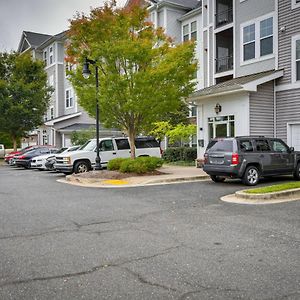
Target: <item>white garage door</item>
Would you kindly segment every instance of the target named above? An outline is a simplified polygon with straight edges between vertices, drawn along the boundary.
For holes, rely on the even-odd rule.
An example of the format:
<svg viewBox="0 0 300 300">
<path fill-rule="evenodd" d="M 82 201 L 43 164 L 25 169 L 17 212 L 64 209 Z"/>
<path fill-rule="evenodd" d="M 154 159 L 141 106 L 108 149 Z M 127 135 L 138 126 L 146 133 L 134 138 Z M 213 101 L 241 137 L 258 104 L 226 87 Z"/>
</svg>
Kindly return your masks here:
<svg viewBox="0 0 300 300">
<path fill-rule="evenodd" d="M 291 146 L 295 148 L 295 150 L 300 151 L 300 124 L 293 124 L 295 125 L 291 125 Z"/>
</svg>

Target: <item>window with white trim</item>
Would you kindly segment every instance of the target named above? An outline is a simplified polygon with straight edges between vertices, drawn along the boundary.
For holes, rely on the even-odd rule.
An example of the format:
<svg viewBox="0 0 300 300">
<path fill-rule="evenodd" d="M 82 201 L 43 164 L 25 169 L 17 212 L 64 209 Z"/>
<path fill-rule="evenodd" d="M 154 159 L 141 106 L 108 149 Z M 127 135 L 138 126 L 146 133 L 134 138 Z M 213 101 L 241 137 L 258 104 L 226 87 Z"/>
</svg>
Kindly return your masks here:
<svg viewBox="0 0 300 300">
<path fill-rule="evenodd" d="M 296 73 L 296 81 L 300 81 L 300 39 L 299 39 L 295 41 L 295 53 L 296 51 L 295 55 Z"/>
<path fill-rule="evenodd" d="M 266 18 L 260 18 L 248 23 L 247 25 L 241 26 L 241 30 L 242 40 L 241 44 L 243 49 L 242 48 L 241 60 L 245 62 L 249 60 L 252 60 L 269 55 L 272 55 L 274 52 L 274 34 L 273 30 L 274 24 L 274 20 L 273 16 Z"/>
<path fill-rule="evenodd" d="M 196 42 L 197 38 L 197 21 L 195 21 L 191 23 L 191 40 L 195 40 Z"/>
<path fill-rule="evenodd" d="M 49 49 L 49 62 L 50 66 L 54 61 L 53 58 L 53 46 L 50 46 Z"/>
<path fill-rule="evenodd" d="M 45 64 L 46 67 L 47 65 L 47 61 L 48 63 L 47 56 L 47 51 L 44 51 L 43 55 L 43 59 Z"/>
<path fill-rule="evenodd" d="M 65 98 L 65 106 L 66 108 L 70 108 L 73 107 L 73 103 L 74 105 L 73 100 L 74 100 L 73 97 L 73 93 L 72 89 L 68 89 L 67 91 L 66 89 Z"/>
<path fill-rule="evenodd" d="M 268 55 L 273 53 L 273 17 L 271 17 L 260 22 L 260 56 Z"/>
<path fill-rule="evenodd" d="M 187 24 L 183 26 L 183 41 L 188 41 L 189 39 L 189 24 Z"/>
<path fill-rule="evenodd" d="M 243 53 L 244 61 L 255 58 L 255 24 L 251 24 L 243 28 Z"/>
</svg>

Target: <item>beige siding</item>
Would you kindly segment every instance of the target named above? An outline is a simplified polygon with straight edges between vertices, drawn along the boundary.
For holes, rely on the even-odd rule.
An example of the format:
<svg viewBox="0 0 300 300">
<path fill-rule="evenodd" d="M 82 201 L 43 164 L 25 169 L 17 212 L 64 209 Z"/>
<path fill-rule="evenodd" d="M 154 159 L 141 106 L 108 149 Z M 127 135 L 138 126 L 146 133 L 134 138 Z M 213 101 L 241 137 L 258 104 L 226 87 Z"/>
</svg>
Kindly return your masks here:
<svg viewBox="0 0 300 300">
<path fill-rule="evenodd" d="M 274 136 L 274 84 L 272 80 L 271 82 L 258 86 L 257 92 L 251 92 L 250 95 L 250 134 L 255 135 Z"/>
<path fill-rule="evenodd" d="M 276 112 L 277 124 L 276 129 L 277 127 L 277 137 L 287 141 L 287 123 L 296 122 L 300 122 L 300 89 L 295 89 L 293 90 L 288 90 L 276 93 L 276 103 L 277 108 Z"/>
<path fill-rule="evenodd" d="M 284 84 L 291 83 L 291 38 L 293 35 L 300 34 L 300 8 L 295 9 L 291 9 L 291 0 L 278 0 L 278 28 L 284 28 L 284 31 L 281 33 L 279 29 L 278 42 L 279 57 L 278 58 L 279 68 L 284 68 L 284 77 L 279 80 L 279 84 Z"/>
</svg>

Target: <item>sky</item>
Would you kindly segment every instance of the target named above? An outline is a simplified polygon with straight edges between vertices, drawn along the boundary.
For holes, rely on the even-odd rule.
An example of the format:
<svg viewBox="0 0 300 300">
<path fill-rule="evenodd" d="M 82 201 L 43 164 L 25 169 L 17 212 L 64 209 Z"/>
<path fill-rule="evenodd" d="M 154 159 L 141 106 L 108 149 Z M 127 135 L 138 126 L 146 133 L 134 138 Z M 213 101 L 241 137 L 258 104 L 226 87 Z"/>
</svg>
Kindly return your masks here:
<svg viewBox="0 0 300 300">
<path fill-rule="evenodd" d="M 53 35 L 61 32 L 67 29 L 69 25 L 68 19 L 70 19 L 78 12 L 83 12 L 88 13 L 91 7 L 98 7 L 103 5 L 104 0 L 0 0 L 0 52 L 15 50 L 17 50 L 21 37 L 23 31 L 30 31 Z M 118 5 L 124 5 L 127 0 L 118 0 Z"/>
</svg>

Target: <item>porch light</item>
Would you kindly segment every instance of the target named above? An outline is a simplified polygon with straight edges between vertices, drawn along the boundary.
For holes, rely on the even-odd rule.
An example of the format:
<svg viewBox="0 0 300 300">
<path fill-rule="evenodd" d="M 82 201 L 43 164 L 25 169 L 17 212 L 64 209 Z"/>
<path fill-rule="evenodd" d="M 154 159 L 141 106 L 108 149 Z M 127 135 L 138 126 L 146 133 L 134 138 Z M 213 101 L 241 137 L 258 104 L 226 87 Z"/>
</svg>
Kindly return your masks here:
<svg viewBox="0 0 300 300">
<path fill-rule="evenodd" d="M 221 112 L 222 110 L 222 106 L 218 103 L 217 103 L 214 109 L 216 113 L 217 114 Z"/>
</svg>

